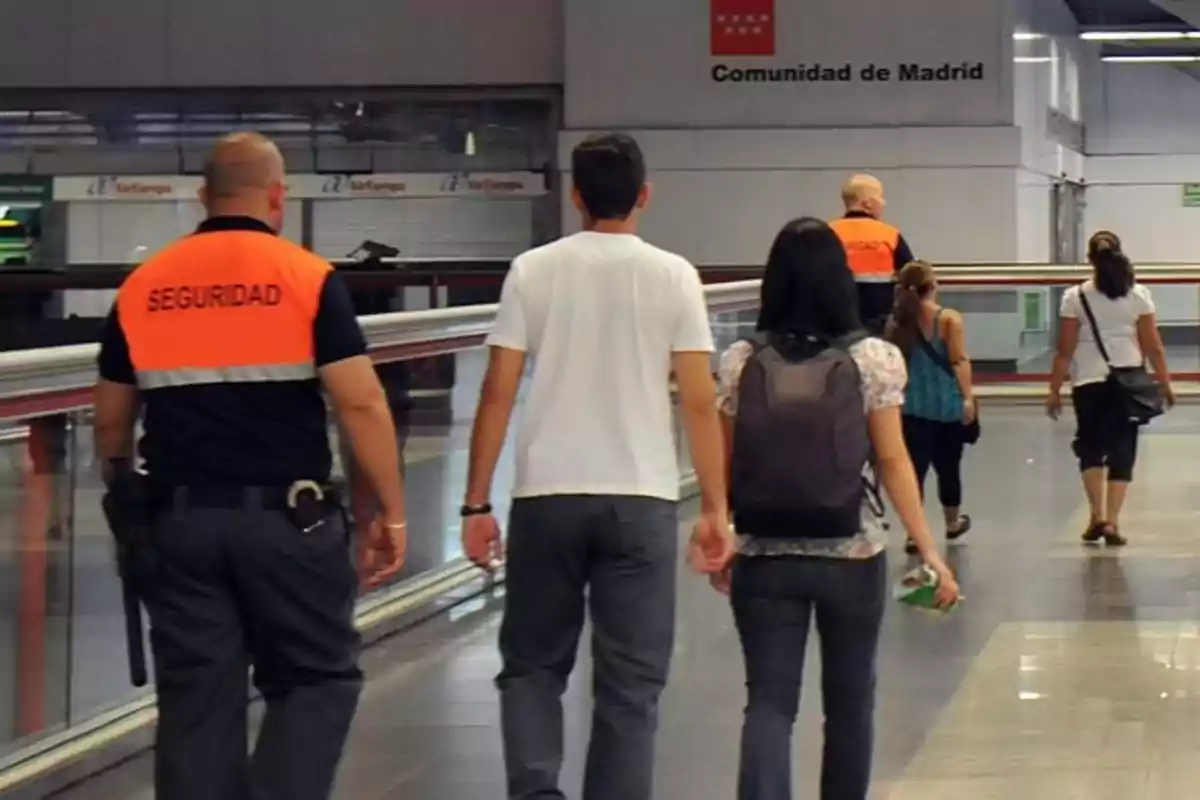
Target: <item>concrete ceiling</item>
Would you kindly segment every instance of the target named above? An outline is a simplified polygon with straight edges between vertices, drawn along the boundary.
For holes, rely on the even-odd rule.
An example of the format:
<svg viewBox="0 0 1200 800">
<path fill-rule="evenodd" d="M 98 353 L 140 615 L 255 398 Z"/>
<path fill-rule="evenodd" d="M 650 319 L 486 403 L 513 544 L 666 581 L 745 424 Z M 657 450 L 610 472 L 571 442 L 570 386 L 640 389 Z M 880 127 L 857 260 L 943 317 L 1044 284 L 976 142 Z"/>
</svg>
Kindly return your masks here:
<svg viewBox="0 0 1200 800">
<path fill-rule="evenodd" d="M 1181 19 L 1175 7 L 1200 6 L 1200 0 L 1065 0 L 1082 26 L 1087 27 L 1129 28 L 1134 27 L 1172 27 L 1181 25 Z"/>
</svg>

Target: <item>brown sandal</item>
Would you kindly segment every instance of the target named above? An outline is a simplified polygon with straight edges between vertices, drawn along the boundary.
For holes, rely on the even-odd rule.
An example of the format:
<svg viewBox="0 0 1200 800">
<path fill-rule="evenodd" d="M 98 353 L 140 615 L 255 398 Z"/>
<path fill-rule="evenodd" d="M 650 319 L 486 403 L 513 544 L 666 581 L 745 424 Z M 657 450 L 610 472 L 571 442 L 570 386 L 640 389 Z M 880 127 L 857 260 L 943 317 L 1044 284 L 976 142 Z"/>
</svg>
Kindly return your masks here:
<svg viewBox="0 0 1200 800">
<path fill-rule="evenodd" d="M 1112 525 L 1106 525 L 1103 529 L 1102 535 L 1104 542 L 1107 547 L 1125 547 L 1128 543 L 1128 539 L 1120 534 L 1116 526 Z"/>
<path fill-rule="evenodd" d="M 1081 539 L 1084 544 L 1093 545 L 1098 545 L 1105 539 L 1106 523 L 1102 523 L 1093 521 L 1082 535 Z"/>
</svg>

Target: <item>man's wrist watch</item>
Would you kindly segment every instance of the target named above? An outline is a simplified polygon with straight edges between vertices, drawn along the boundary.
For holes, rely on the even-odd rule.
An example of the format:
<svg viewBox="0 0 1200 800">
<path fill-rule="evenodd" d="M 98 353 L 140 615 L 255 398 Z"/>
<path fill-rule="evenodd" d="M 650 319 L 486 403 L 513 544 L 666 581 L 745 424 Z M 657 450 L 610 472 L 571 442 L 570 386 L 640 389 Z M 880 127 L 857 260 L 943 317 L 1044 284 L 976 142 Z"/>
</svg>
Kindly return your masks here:
<svg viewBox="0 0 1200 800">
<path fill-rule="evenodd" d="M 484 503 L 482 504 L 464 504 L 460 509 L 460 515 L 465 518 L 466 517 L 491 514 L 493 510 L 491 503 Z"/>
</svg>

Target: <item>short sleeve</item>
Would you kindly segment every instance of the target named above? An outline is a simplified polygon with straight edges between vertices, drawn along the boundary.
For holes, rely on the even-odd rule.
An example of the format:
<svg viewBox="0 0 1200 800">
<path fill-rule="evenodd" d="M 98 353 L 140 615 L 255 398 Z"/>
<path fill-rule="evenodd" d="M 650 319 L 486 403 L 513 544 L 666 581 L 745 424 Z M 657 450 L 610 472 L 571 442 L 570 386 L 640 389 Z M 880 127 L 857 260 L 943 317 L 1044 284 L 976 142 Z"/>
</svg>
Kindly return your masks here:
<svg viewBox="0 0 1200 800">
<path fill-rule="evenodd" d="M 128 342 L 120 322 L 117 306 L 114 304 L 107 317 L 101 334 L 98 361 L 98 370 L 100 378 L 106 381 L 127 385 L 137 385 L 136 372 L 132 363 Z"/>
<path fill-rule="evenodd" d="M 1156 308 L 1149 288 L 1140 284 L 1136 284 L 1131 292 L 1134 308 L 1138 317 L 1156 313 Z"/>
<path fill-rule="evenodd" d="M 672 352 L 712 352 L 715 348 L 704 289 L 698 272 L 692 264 L 687 264 L 680 282 L 679 300 L 680 304 L 676 326 L 672 339 Z"/>
<path fill-rule="evenodd" d="M 907 371 L 903 353 L 894 345 L 877 338 L 871 338 L 863 341 L 853 349 L 852 354 L 859 367 L 865 410 L 870 411 L 903 406 L 907 381 Z"/>
<path fill-rule="evenodd" d="M 746 363 L 753 351 L 752 345 L 744 341 L 738 341 L 725 350 L 719 359 L 717 389 L 717 408 L 726 415 L 731 417 L 736 415 L 740 378 Z"/>
<path fill-rule="evenodd" d="M 514 262 L 504 281 L 499 305 L 493 327 L 485 343 L 489 346 L 524 352 L 529 350 L 527 322 L 520 292 L 520 279 L 521 271 L 518 264 Z"/>
<path fill-rule="evenodd" d="M 323 283 L 313 328 L 314 342 L 314 362 L 318 368 L 367 353 L 367 344 L 356 316 L 351 296 L 342 276 L 331 270 Z"/>
<path fill-rule="evenodd" d="M 1077 319 L 1079 316 L 1079 304 L 1078 300 L 1080 289 L 1077 287 L 1073 287 L 1064 293 L 1060 308 L 1060 317 L 1066 319 Z"/>
</svg>

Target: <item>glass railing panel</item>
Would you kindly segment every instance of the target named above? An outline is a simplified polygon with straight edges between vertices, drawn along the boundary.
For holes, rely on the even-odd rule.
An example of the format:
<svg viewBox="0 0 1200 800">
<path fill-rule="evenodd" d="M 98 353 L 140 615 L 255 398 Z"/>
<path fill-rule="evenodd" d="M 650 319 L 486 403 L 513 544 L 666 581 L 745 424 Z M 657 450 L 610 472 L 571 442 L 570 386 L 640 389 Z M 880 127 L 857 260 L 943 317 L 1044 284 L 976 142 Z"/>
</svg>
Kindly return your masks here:
<svg viewBox="0 0 1200 800">
<path fill-rule="evenodd" d="M 73 725 L 144 695 L 146 690 L 132 687 L 129 676 L 121 588 L 116 569 L 114 544 L 101 510 L 101 501 L 104 491 L 101 468 L 97 460 L 90 412 L 75 412 L 71 418 L 73 431 L 72 472 L 72 537 L 74 552 L 72 572 L 70 721 Z M 147 643 L 147 665 L 152 677 L 153 666 Z"/>
<path fill-rule="evenodd" d="M 70 632 L 73 595 L 70 485 L 72 481 L 73 430 L 65 415 L 36 420 L 25 420 L 0 426 L 2 511 L 6 533 L 0 567 L 6 576 L 0 582 L 3 601 L 0 622 L 7 642 L 6 657 L 0 659 L 0 755 L 6 755 L 50 733 L 64 729 L 69 722 L 71 667 L 74 655 Z"/>
<path fill-rule="evenodd" d="M 0 759 L 42 738 L 87 721 L 146 695 L 129 684 L 120 591 L 110 536 L 101 513 L 102 484 L 96 459 L 89 411 L 73 411 L 46 418 L 0 424 L 0 442 L 4 447 L 3 507 L 10 531 L 3 564 L 9 578 L 1 583 L 6 599 L 2 620 L 10 643 L 9 658 L 0 660 Z M 486 366 L 486 350 L 480 347 L 455 353 L 410 359 L 389 379 L 402 383 L 404 400 L 396 414 L 407 433 L 403 442 L 410 528 L 407 564 L 397 582 L 410 581 L 461 562 L 459 507 L 465 490 L 470 429 Z M 753 330 L 754 311 L 726 306 L 713 316 L 715 333 L 723 346 Z M 493 500 L 500 520 L 506 520 L 514 471 L 511 433 L 495 474 Z M 331 426 L 338 480 L 347 480 L 350 497 L 356 497 L 353 470 L 346 470 L 335 426 Z M 681 475 L 691 470 L 682 430 L 678 430 Z M 520 402 L 511 429 L 519 425 Z"/>
<path fill-rule="evenodd" d="M 469 442 L 474 415 L 486 366 L 487 353 L 483 347 L 456 353 L 381 365 L 381 378 L 391 401 L 399 435 L 406 486 L 409 540 L 405 567 L 394 582 L 402 582 L 441 568 L 462 558 L 460 510 L 466 485 Z M 352 514 L 358 527 L 367 524 L 376 510 L 372 495 L 353 467 L 348 445 L 339 436 L 336 473 L 347 484 Z M 494 482 L 493 501 L 498 518 L 507 520 L 509 490 L 513 483 L 513 438 L 510 434 L 497 466 Z M 521 410 L 519 402 L 509 431 L 515 431 Z"/>
<path fill-rule="evenodd" d="M 1029 282 L 992 285 L 955 285 L 942 287 L 939 299 L 943 306 L 961 311 L 964 319 L 967 349 L 979 382 L 1028 382 L 1048 379 L 1060 328 L 1059 315 L 1063 294 L 1073 283 L 1044 283 L 1034 279 Z M 1148 283 L 1156 305 L 1159 330 L 1167 349 L 1169 364 L 1173 372 L 1194 373 L 1200 369 L 1200 286 L 1189 283 Z"/>
</svg>

